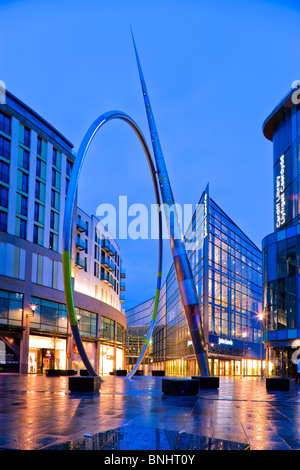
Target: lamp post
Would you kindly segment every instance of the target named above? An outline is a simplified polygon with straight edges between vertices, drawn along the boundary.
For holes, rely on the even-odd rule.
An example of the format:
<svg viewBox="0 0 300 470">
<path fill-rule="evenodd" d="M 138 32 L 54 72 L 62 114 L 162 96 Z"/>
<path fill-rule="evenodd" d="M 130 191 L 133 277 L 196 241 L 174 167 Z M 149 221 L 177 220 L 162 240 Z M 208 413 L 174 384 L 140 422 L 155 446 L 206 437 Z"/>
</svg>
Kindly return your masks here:
<svg viewBox="0 0 300 470">
<path fill-rule="evenodd" d="M 244 364 L 244 372 L 243 374 L 245 377 L 246 373 L 245 375 L 246 369 L 246 365 L 245 350 L 245 338 L 247 337 L 247 333 L 245 331 L 242 333 L 243 341 L 243 348 Z"/>
</svg>

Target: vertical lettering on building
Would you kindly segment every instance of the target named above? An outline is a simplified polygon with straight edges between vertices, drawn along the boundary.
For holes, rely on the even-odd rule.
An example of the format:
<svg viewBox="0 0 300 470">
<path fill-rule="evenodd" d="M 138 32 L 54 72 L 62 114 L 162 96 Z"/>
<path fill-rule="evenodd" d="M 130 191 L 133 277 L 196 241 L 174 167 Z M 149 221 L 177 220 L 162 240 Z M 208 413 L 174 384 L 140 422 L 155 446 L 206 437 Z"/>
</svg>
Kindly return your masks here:
<svg viewBox="0 0 300 470">
<path fill-rule="evenodd" d="M 276 228 L 279 228 L 286 223 L 286 197 L 284 192 L 285 186 L 285 180 L 286 170 L 285 161 L 285 157 L 283 154 L 280 158 L 280 170 L 279 174 L 276 178 L 276 191 L 275 204 L 276 224 Z"/>
</svg>

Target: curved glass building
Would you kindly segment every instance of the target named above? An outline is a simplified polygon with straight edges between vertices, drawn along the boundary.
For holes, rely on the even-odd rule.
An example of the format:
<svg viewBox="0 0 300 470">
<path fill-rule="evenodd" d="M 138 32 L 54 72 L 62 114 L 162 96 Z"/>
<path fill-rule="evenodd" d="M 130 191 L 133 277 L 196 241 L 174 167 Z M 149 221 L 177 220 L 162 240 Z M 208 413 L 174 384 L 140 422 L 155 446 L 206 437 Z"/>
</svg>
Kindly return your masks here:
<svg viewBox="0 0 300 470">
<path fill-rule="evenodd" d="M 266 357 L 269 363 L 269 375 L 290 377 L 294 375 L 294 369 L 293 356 L 300 344 L 300 318 L 299 314 L 300 278 L 300 203 L 299 199 L 300 183 L 300 110 L 298 94 L 300 94 L 299 81 L 284 97 L 264 122 L 263 131 L 265 137 L 273 143 L 273 184 L 274 206 L 274 232 L 263 239 L 263 272 L 264 294 L 264 343 L 266 350 Z"/>
</svg>

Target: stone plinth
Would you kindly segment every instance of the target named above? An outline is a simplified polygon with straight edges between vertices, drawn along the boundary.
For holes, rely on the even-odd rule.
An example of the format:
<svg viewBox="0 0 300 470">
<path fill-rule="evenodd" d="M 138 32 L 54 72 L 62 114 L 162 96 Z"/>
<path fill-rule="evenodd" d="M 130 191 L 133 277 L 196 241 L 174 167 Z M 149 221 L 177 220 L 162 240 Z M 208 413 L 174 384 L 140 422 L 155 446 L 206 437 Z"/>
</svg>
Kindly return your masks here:
<svg viewBox="0 0 300 470">
<path fill-rule="evenodd" d="M 69 388 L 70 392 L 87 392 L 91 393 L 95 392 L 99 392 L 101 385 L 101 379 L 99 376 L 93 377 L 95 376 L 79 376 L 75 377 L 70 377 L 69 380 Z"/>
</svg>

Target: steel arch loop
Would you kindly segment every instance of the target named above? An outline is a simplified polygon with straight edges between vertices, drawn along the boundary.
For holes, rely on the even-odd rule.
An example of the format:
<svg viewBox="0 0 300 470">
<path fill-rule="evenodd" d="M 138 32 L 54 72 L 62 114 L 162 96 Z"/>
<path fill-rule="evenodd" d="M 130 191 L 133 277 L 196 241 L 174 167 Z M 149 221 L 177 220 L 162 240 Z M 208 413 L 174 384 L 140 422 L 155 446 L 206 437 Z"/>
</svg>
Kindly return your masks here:
<svg viewBox="0 0 300 470">
<path fill-rule="evenodd" d="M 140 364 L 146 352 L 153 330 L 157 314 L 159 300 L 161 287 L 163 241 L 162 232 L 162 215 L 160 209 L 160 194 L 155 169 L 151 155 L 145 139 L 140 129 L 130 116 L 120 111 L 109 111 L 98 117 L 89 128 L 84 137 L 78 150 L 74 163 L 69 184 L 65 207 L 63 230 L 63 247 L 62 258 L 63 274 L 65 298 L 68 316 L 74 340 L 83 363 L 91 376 L 98 376 L 90 362 L 83 345 L 80 334 L 74 305 L 71 268 L 72 230 L 75 204 L 79 178 L 85 157 L 91 143 L 95 135 L 103 125 L 113 119 L 121 119 L 129 124 L 139 139 L 145 152 L 151 173 L 155 194 L 158 211 L 159 239 L 158 271 L 156 292 L 152 317 L 145 345 L 135 367 L 128 376 L 129 379 L 133 375 Z"/>
</svg>

